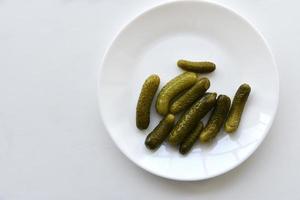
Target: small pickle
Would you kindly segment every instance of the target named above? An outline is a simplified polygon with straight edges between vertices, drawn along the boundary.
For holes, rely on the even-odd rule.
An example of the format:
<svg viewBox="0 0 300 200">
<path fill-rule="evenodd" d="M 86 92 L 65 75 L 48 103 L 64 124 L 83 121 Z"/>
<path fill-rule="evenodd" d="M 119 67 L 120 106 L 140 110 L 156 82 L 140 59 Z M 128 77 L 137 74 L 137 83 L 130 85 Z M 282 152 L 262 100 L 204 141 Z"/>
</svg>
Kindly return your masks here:
<svg viewBox="0 0 300 200">
<path fill-rule="evenodd" d="M 136 124 L 137 128 L 141 129 L 145 129 L 149 126 L 150 118 L 150 111 L 152 102 L 160 83 L 160 79 L 159 76 L 154 74 L 154 75 L 149 76 L 145 81 L 142 87 L 142 88 L 138 101 L 136 109 Z"/>
<path fill-rule="evenodd" d="M 200 120 L 208 113 L 215 104 L 217 94 L 215 93 L 207 93 L 204 97 L 196 101 L 180 118 L 171 132 L 169 138 L 168 137 L 168 142 L 173 145 L 177 145 L 181 143 L 185 137 L 187 137 L 195 127 Z"/>
<path fill-rule="evenodd" d="M 170 132 L 173 127 L 175 120 L 175 116 L 171 114 L 168 114 L 164 119 L 160 121 L 160 122 L 154 129 L 151 133 L 150 132 L 146 138 L 145 143 L 145 144 L 148 149 L 153 150 L 157 149 L 163 142 L 168 136 Z"/>
<path fill-rule="evenodd" d="M 199 81 L 186 92 L 175 101 L 172 104 L 170 108 L 170 112 L 174 114 L 176 114 L 184 110 L 194 103 L 195 101 L 205 94 L 206 90 L 210 87 L 210 81 L 206 78 L 201 78 Z"/>
<path fill-rule="evenodd" d="M 214 138 L 215 138 L 218 133 L 220 130 L 225 120 L 229 110 L 231 101 L 229 97 L 225 95 L 219 95 L 217 99 L 216 105 L 207 123 L 207 124 L 201 133 L 199 139 L 200 137 L 200 142 L 205 143 L 210 141 Z"/>
<path fill-rule="evenodd" d="M 225 124 L 225 131 L 228 133 L 232 133 L 236 131 L 239 125 L 244 108 L 245 105 L 251 90 L 251 88 L 248 84 L 244 83 L 238 89 L 234 97 L 233 102 L 231 107 L 227 118 Z"/>
<path fill-rule="evenodd" d="M 203 128 L 203 124 L 200 120 L 200 122 L 192 132 L 191 134 L 186 137 L 180 145 L 179 150 L 180 153 L 184 155 L 185 154 L 186 154 L 190 151 L 192 147 L 198 139 L 201 132 Z"/>
<path fill-rule="evenodd" d="M 184 70 L 193 72 L 202 73 L 206 73 L 213 72 L 216 68 L 215 64 L 211 62 L 205 61 L 200 62 L 196 62 L 185 60 L 178 60 L 177 65 Z"/>
<path fill-rule="evenodd" d="M 193 86 L 197 81 L 197 74 L 192 72 L 185 72 L 168 82 L 161 90 L 158 95 L 156 103 L 156 109 L 158 113 L 164 116 L 169 113 L 169 105 L 171 100 L 175 97 L 181 92 Z"/>
</svg>

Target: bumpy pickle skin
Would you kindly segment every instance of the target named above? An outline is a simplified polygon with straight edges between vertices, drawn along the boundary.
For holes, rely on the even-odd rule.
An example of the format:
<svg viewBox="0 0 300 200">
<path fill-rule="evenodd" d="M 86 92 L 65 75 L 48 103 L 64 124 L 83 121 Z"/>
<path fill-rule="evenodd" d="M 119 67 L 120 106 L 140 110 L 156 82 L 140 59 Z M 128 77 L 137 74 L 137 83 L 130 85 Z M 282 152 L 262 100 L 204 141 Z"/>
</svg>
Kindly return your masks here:
<svg viewBox="0 0 300 200">
<path fill-rule="evenodd" d="M 227 133 L 231 133 L 235 132 L 238 128 L 242 115 L 243 111 L 249 95 L 251 91 L 251 87 L 248 84 L 244 83 L 238 89 L 235 95 L 227 118 L 225 124 L 224 128 Z"/>
<path fill-rule="evenodd" d="M 153 74 L 146 79 L 142 87 L 140 95 L 138 101 L 136 109 L 136 124 L 137 128 L 142 130 L 148 128 L 150 121 L 150 111 L 152 102 L 160 83 L 160 79 L 158 75 Z"/>
<path fill-rule="evenodd" d="M 199 139 L 200 137 L 200 142 L 203 143 L 209 142 L 215 138 L 219 132 L 222 127 L 228 113 L 230 107 L 231 101 L 229 97 L 225 95 L 219 95 L 217 99 L 215 107 L 205 127 L 201 133 Z"/>
<path fill-rule="evenodd" d="M 176 114 L 186 109 L 191 105 L 198 99 L 205 94 L 205 93 L 210 86 L 210 81 L 206 78 L 201 78 L 201 79 L 181 96 L 175 101 L 172 104 L 170 108 L 170 112 L 174 114 Z"/>
<path fill-rule="evenodd" d="M 191 134 L 186 137 L 180 145 L 179 150 L 179 152 L 183 155 L 187 154 L 191 149 L 195 143 L 198 139 L 200 134 L 203 129 L 203 123 L 200 121 L 196 127 L 192 132 Z"/>
<path fill-rule="evenodd" d="M 171 145 L 177 145 L 181 143 L 185 137 L 190 134 L 197 124 L 212 108 L 215 105 L 217 93 L 207 93 L 205 96 L 195 102 L 181 117 L 175 125 L 169 136 L 168 141 Z"/>
<path fill-rule="evenodd" d="M 156 109 L 159 114 L 163 116 L 165 116 L 169 111 L 169 105 L 171 100 L 175 97 L 181 92 L 193 86 L 197 81 L 197 74 L 192 72 L 185 72 L 168 82 L 161 90 L 158 95 L 156 103 Z"/>
<path fill-rule="evenodd" d="M 145 144 L 148 149 L 153 150 L 154 150 L 160 147 L 160 146 L 163 142 L 168 136 L 170 132 L 174 125 L 175 120 L 175 116 L 171 114 L 168 114 L 164 119 L 160 121 L 160 122 L 154 129 L 151 133 L 150 132 L 146 138 L 145 143 Z"/>
<path fill-rule="evenodd" d="M 178 60 L 177 65 L 182 69 L 186 71 L 189 71 L 199 73 L 208 73 L 212 72 L 216 69 L 216 65 L 214 63 L 207 61 L 197 62 L 185 60 L 181 59 L 182 60 Z"/>
</svg>

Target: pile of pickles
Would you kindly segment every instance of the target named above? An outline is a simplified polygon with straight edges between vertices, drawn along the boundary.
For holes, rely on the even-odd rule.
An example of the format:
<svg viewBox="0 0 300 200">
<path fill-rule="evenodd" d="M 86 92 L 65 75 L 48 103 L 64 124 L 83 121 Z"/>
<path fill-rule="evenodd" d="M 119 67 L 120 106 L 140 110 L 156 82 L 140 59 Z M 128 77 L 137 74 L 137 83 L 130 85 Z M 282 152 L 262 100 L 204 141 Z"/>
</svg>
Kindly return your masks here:
<svg viewBox="0 0 300 200">
<path fill-rule="evenodd" d="M 234 133 L 238 128 L 245 105 L 251 90 L 250 86 L 245 83 L 239 86 L 236 92 L 232 102 L 228 96 L 222 94 L 218 95 L 214 92 L 207 92 L 210 86 L 210 82 L 208 78 L 203 77 L 198 75 L 200 74 L 213 72 L 216 68 L 215 64 L 211 62 L 196 62 L 185 60 L 178 60 L 177 65 L 186 72 L 184 72 L 171 80 L 160 90 L 157 97 L 155 106 L 157 111 L 163 118 L 155 128 L 147 136 L 145 142 L 146 147 L 151 150 L 155 150 L 159 148 L 162 143 L 166 140 L 170 144 L 179 148 L 180 154 L 187 154 L 198 139 L 202 143 L 210 143 L 217 135 L 223 126 L 227 133 Z M 136 124 L 137 128 L 142 130 L 148 128 L 150 121 L 150 112 L 152 103 L 159 86 L 160 80 L 159 76 L 154 74 L 148 77 L 143 84 L 136 108 Z M 210 110 L 213 110 L 210 115 L 208 122 L 204 125 L 201 121 Z M 176 115 L 180 116 L 176 123 Z"/>
</svg>

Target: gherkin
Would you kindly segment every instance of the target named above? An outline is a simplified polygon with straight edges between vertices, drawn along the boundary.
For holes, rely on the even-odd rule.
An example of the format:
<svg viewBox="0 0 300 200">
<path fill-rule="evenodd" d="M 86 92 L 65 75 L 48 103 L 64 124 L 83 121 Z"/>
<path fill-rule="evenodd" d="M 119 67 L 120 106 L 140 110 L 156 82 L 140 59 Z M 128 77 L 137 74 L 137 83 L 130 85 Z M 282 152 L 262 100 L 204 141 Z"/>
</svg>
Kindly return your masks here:
<svg viewBox="0 0 300 200">
<path fill-rule="evenodd" d="M 234 97 L 233 102 L 231 107 L 227 118 L 225 124 L 225 131 L 229 133 L 232 133 L 236 131 L 239 125 L 242 115 L 243 111 L 249 95 L 251 91 L 251 87 L 248 84 L 244 83 L 238 89 Z"/>
<path fill-rule="evenodd" d="M 160 79 L 158 75 L 153 74 L 146 79 L 142 87 L 142 88 L 138 101 L 136 109 L 136 124 L 137 128 L 141 129 L 145 129 L 149 126 L 150 120 L 150 111 L 152 102 L 160 83 Z"/>
<path fill-rule="evenodd" d="M 207 124 L 201 133 L 199 139 L 200 137 L 200 142 L 204 143 L 207 142 L 211 141 L 214 137 L 215 138 L 218 133 L 222 127 L 223 124 L 225 120 L 229 110 L 231 101 L 229 97 L 225 95 L 219 95 L 217 99 L 215 107 L 207 123 Z"/>
<path fill-rule="evenodd" d="M 160 121 L 160 122 L 154 129 L 151 133 L 150 132 L 146 138 L 145 143 L 145 144 L 148 149 L 153 150 L 157 149 L 163 142 L 168 136 L 170 132 L 173 127 L 175 120 L 175 116 L 171 114 L 168 114 L 164 119 Z"/>
<path fill-rule="evenodd" d="M 177 65 L 184 70 L 193 72 L 202 73 L 206 73 L 213 72 L 216 68 L 215 64 L 211 62 L 207 61 L 197 62 L 185 60 L 178 60 Z"/>
</svg>

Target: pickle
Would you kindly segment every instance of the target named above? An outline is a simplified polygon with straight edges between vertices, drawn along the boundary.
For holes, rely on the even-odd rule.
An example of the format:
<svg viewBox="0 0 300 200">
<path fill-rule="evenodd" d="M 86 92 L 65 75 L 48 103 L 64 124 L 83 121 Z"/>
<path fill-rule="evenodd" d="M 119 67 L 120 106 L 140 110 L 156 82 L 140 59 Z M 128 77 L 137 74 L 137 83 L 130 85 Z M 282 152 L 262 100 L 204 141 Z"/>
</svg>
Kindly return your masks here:
<svg viewBox="0 0 300 200">
<path fill-rule="evenodd" d="M 191 87 L 196 83 L 197 79 L 197 74 L 195 73 L 189 72 L 185 72 L 168 82 L 161 90 L 158 95 L 156 103 L 156 109 L 158 113 L 164 116 L 168 113 L 170 101 L 175 97 L 181 92 Z"/>
<path fill-rule="evenodd" d="M 170 132 L 173 127 L 175 120 L 175 116 L 171 114 L 168 114 L 164 119 L 160 121 L 160 122 L 148 136 L 146 137 L 145 144 L 148 149 L 153 150 L 157 149 L 163 142 L 168 136 Z"/>
<path fill-rule="evenodd" d="M 236 131 L 239 125 L 244 108 L 249 95 L 251 90 L 251 88 L 248 84 L 244 83 L 238 89 L 235 95 L 227 118 L 225 124 L 225 130 L 227 133 L 231 133 Z"/>
<path fill-rule="evenodd" d="M 149 126 L 150 118 L 150 111 L 152 102 L 160 83 L 160 79 L 159 76 L 154 74 L 154 75 L 149 76 L 145 81 L 142 87 L 142 88 L 138 101 L 136 109 L 136 124 L 137 128 L 141 129 L 145 129 Z"/>
<path fill-rule="evenodd" d="M 180 144 L 185 137 L 187 137 L 195 127 L 200 120 L 209 112 L 214 105 L 216 101 L 216 93 L 207 93 L 204 97 L 196 101 L 181 117 L 176 124 L 173 130 L 172 130 L 168 139 L 168 142 L 173 145 L 175 145 Z"/>
<path fill-rule="evenodd" d="M 210 81 L 206 78 L 202 78 L 186 92 L 175 101 L 172 104 L 170 108 L 170 112 L 174 114 L 178 113 L 186 109 L 187 108 L 196 101 L 199 97 L 203 96 L 206 91 L 209 87 L 210 85 Z"/>
<path fill-rule="evenodd" d="M 216 67 L 214 63 L 206 61 L 199 62 L 195 62 L 186 60 L 178 60 L 177 65 L 184 70 L 189 71 L 201 73 L 208 73 L 214 71 Z"/>
<path fill-rule="evenodd" d="M 185 154 L 189 152 L 199 137 L 200 134 L 203 128 L 203 123 L 200 121 L 196 127 L 192 132 L 191 134 L 186 137 L 180 145 L 179 150 L 180 153 L 184 155 Z"/>
<path fill-rule="evenodd" d="M 231 101 L 229 97 L 225 95 L 219 95 L 216 102 L 216 105 L 205 127 L 201 133 L 199 139 L 200 137 L 200 142 L 204 143 L 207 142 L 211 141 L 212 139 L 216 137 L 216 136 L 220 130 L 225 120 L 229 110 Z"/>
</svg>

